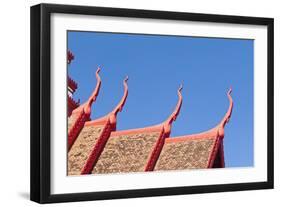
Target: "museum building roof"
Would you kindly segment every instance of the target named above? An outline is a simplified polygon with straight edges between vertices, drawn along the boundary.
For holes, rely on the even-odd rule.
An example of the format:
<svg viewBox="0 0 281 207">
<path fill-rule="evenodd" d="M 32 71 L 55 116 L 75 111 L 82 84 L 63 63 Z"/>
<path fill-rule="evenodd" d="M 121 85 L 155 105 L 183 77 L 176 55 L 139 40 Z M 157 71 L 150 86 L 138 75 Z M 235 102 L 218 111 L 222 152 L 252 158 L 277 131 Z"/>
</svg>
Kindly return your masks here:
<svg viewBox="0 0 281 207">
<path fill-rule="evenodd" d="M 96 70 L 96 85 L 88 99 L 85 103 L 80 104 L 68 111 L 68 175 L 135 172 L 177 170 L 214 168 L 220 168 L 224 167 L 224 153 L 223 148 L 224 128 L 231 116 L 233 106 L 233 102 L 230 89 L 227 94 L 229 101 L 229 106 L 225 115 L 219 123 L 213 128 L 204 132 L 176 137 L 170 137 L 172 126 L 180 112 L 182 102 L 181 85 L 177 91 L 178 99 L 174 109 L 168 118 L 157 125 L 134 129 L 122 130 L 117 130 L 118 114 L 125 105 L 128 95 L 128 76 L 123 81 L 124 92 L 118 104 L 114 107 L 112 111 L 100 118 L 92 120 L 90 118 L 91 113 L 95 111 L 94 103 L 98 97 L 99 91 L 101 87 L 100 68 Z M 68 80 L 68 88 L 72 87 Z M 71 106 L 68 100 L 68 108 Z M 72 62 L 68 60 L 69 65 Z M 75 90 L 77 89 L 77 83 Z"/>
</svg>

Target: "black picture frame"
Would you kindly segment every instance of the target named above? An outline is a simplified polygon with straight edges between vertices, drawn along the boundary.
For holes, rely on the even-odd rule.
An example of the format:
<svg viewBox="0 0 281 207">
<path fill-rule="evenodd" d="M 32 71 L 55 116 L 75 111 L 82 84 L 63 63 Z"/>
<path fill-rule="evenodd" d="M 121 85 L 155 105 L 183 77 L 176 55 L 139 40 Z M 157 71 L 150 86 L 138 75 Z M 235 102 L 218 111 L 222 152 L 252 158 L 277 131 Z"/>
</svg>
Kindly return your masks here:
<svg viewBox="0 0 281 207">
<path fill-rule="evenodd" d="M 273 144 L 274 126 L 274 69 L 273 71 L 274 63 L 274 20 L 270 18 L 203 14 L 161 11 L 110 8 L 81 6 L 46 4 L 40 4 L 31 7 L 31 34 L 30 38 L 31 46 L 31 54 L 30 58 L 31 64 L 31 146 L 30 158 L 31 160 L 30 189 L 30 199 L 34 202 L 45 203 L 96 200 L 142 197 L 151 196 L 160 196 L 186 194 L 205 193 L 231 191 L 253 190 L 258 189 L 272 189 L 274 186 L 274 150 Z M 51 30 L 50 23 L 50 15 L 53 13 L 79 14 L 88 15 L 94 15 L 120 17 L 149 18 L 154 19 L 176 20 L 200 22 L 211 22 L 241 24 L 256 25 L 263 25 L 267 26 L 268 41 L 267 54 L 267 73 L 268 77 L 267 94 L 267 111 L 268 115 L 267 120 L 267 181 L 263 182 L 255 182 L 232 184 L 227 184 L 196 186 L 146 189 L 99 192 L 91 192 L 68 194 L 50 194 L 50 172 L 51 168 L 50 163 L 50 151 L 51 147 L 50 138 L 51 122 L 50 106 L 51 99 L 50 82 L 51 77 L 50 70 L 50 34 Z"/>
</svg>

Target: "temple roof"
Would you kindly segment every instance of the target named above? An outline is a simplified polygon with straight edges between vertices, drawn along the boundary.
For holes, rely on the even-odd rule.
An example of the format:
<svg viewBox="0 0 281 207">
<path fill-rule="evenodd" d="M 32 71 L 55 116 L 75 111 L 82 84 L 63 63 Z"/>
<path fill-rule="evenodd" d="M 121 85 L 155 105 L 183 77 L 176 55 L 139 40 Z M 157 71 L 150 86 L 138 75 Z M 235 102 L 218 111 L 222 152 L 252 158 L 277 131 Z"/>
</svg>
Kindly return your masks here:
<svg viewBox="0 0 281 207">
<path fill-rule="evenodd" d="M 225 115 L 216 127 L 201 133 L 181 136 L 179 137 L 169 137 L 162 139 L 162 135 L 164 134 L 164 128 L 160 125 L 144 128 L 127 130 L 112 132 L 97 163 L 93 168 L 92 173 L 109 173 L 132 172 L 137 172 L 155 170 L 171 170 L 196 169 L 218 167 L 224 167 L 223 155 L 221 155 L 222 140 L 224 136 L 224 126 L 229 120 L 232 112 L 233 102 L 230 95 L 231 89 L 227 93 L 230 102 L 229 107 Z M 182 97 L 179 90 L 179 101 L 174 112 L 172 114 L 163 124 L 175 119 L 179 112 Z M 148 167 L 152 159 L 156 158 L 156 163 L 150 170 Z M 153 155 L 157 147 L 161 148 L 159 155 Z M 163 146 L 161 147 L 159 140 L 164 140 Z M 219 160 L 219 162 L 215 164 L 215 160 Z"/>
<path fill-rule="evenodd" d="M 220 167 L 224 167 L 223 143 L 224 133 L 224 127 L 229 120 L 232 114 L 233 102 L 230 89 L 227 94 L 229 101 L 229 106 L 227 111 L 219 123 L 212 129 L 196 134 L 185 135 L 177 137 L 171 137 L 172 126 L 180 112 L 182 105 L 182 86 L 177 90 L 178 100 L 174 110 L 167 119 L 159 124 L 142 128 L 123 130 L 117 130 L 117 116 L 124 106 L 128 97 L 128 76 L 123 81 L 124 92 L 118 104 L 114 107 L 112 111 L 100 118 L 94 120 L 90 120 L 90 116 L 92 112 L 92 105 L 97 99 L 101 85 L 101 80 L 99 75 L 100 69 L 99 67 L 96 72 L 96 86 L 88 100 L 73 110 L 68 118 L 68 175 L 107 173 L 136 172 L 166 170 L 173 170 L 194 169 Z"/>
</svg>

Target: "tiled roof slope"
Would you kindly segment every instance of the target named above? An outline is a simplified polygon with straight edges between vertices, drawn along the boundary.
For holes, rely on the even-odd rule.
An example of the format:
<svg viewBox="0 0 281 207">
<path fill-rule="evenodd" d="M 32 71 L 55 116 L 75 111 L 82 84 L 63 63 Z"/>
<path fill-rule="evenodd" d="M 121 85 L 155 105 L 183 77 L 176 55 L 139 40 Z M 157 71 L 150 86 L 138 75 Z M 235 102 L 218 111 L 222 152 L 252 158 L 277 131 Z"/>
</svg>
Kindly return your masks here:
<svg viewBox="0 0 281 207">
<path fill-rule="evenodd" d="M 91 151 L 94 147 L 96 145 L 97 141 L 101 134 L 104 128 L 104 126 L 84 126 L 73 145 L 68 153 L 68 175 L 80 175 L 89 157 Z"/>
<path fill-rule="evenodd" d="M 144 171 L 150 156 L 160 136 L 161 130 L 160 128 L 157 130 L 149 132 L 146 130 L 142 132 L 138 131 L 120 134 L 112 132 L 110 137 L 106 144 L 104 149 L 97 163 L 93 169 L 91 173 L 109 173 L 132 172 L 140 172 Z"/>
<path fill-rule="evenodd" d="M 211 137 L 201 138 L 194 138 L 190 137 L 186 139 L 182 138 L 176 139 L 178 138 L 172 138 L 166 139 L 165 144 L 157 162 L 155 170 L 172 170 L 195 169 L 209 168 L 209 162 L 212 156 L 212 152 L 213 152 L 216 145 L 217 140 L 215 136 Z"/>
</svg>

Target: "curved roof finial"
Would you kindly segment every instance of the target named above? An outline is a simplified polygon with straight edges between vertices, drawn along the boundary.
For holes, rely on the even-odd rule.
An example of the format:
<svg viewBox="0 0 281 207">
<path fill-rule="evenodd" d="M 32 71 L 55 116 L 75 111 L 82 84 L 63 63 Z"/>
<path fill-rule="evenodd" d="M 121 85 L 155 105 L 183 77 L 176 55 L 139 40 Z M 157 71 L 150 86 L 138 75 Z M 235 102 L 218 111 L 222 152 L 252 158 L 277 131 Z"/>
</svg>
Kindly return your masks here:
<svg viewBox="0 0 281 207">
<path fill-rule="evenodd" d="M 128 77 L 127 75 L 123 81 L 124 91 L 124 92 L 123 96 L 119 103 L 112 112 L 115 115 L 117 115 L 118 112 L 121 112 L 124 105 L 126 101 L 128 94 L 128 87 L 127 83 L 128 79 Z"/>
<path fill-rule="evenodd" d="M 179 88 L 177 94 L 178 92 L 178 102 L 173 112 L 166 121 L 165 120 L 164 127 L 165 133 L 170 133 L 171 129 L 171 126 L 172 122 L 176 120 L 176 119 L 179 114 L 182 104 L 182 96 L 181 91 L 183 87 L 182 84 L 181 84 Z"/>
<path fill-rule="evenodd" d="M 167 122 L 172 123 L 170 122 L 175 121 L 180 111 L 182 103 L 182 96 L 181 91 L 183 87 L 182 84 L 181 84 L 179 88 L 177 94 L 178 92 L 178 102 L 173 112 L 167 120 Z"/>
<path fill-rule="evenodd" d="M 99 66 L 98 69 L 97 69 L 95 74 L 96 76 L 97 81 L 95 89 L 89 98 L 86 105 L 84 110 L 86 114 L 90 114 L 91 110 L 91 106 L 92 104 L 96 99 L 99 93 L 99 92 L 101 85 L 101 79 L 99 75 L 99 73 L 101 69 Z"/>
<path fill-rule="evenodd" d="M 217 127 L 217 133 L 219 137 L 223 138 L 224 136 L 224 128 L 227 122 L 228 123 L 229 121 L 232 113 L 233 105 L 233 101 L 231 95 L 232 90 L 231 86 L 229 90 L 228 90 L 227 94 L 229 101 L 229 106 L 227 111 L 225 115 Z"/>
<path fill-rule="evenodd" d="M 231 86 L 230 88 L 227 93 L 227 94 L 229 101 L 229 107 L 225 115 L 220 124 L 223 128 L 227 122 L 229 122 L 232 112 L 233 106 L 233 100 L 231 96 L 232 90 Z"/>
</svg>

